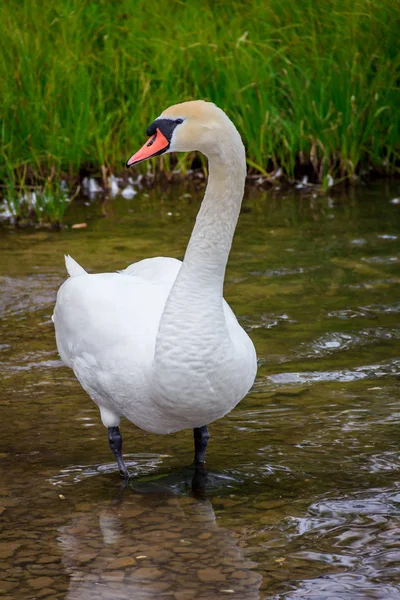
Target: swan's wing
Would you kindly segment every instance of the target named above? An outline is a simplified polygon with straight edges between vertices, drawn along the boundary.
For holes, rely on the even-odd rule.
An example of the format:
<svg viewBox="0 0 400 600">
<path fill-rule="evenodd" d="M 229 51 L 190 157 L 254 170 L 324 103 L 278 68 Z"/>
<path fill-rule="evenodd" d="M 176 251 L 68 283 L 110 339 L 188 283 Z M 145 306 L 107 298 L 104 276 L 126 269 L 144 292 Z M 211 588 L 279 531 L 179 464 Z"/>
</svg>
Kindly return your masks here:
<svg viewBox="0 0 400 600">
<path fill-rule="evenodd" d="M 153 258 L 145 259 L 130 265 L 123 270 L 118 272 L 122 274 L 136 276 L 148 281 L 157 281 L 166 283 L 175 281 L 177 275 L 182 264 L 180 260 L 168 257 L 155 257 Z M 82 267 L 70 256 L 66 254 L 65 259 L 66 268 L 70 277 L 74 277 L 88 274 L 86 270 Z"/>
<path fill-rule="evenodd" d="M 74 277 L 83 275 L 87 275 L 87 271 L 76 262 L 71 256 L 67 255 L 65 257 L 65 261 L 66 269 L 70 277 Z"/>
<path fill-rule="evenodd" d="M 180 260 L 174 258 L 164 257 L 153 257 L 155 258 L 145 259 L 130 265 L 120 273 L 127 275 L 137 276 L 147 281 L 151 281 L 170 284 L 174 282 L 181 267 L 182 263 Z"/>
<path fill-rule="evenodd" d="M 155 343 L 160 320 L 171 286 L 164 283 L 147 281 L 136 276 L 113 273 L 105 273 L 68 278 L 58 292 L 54 314 L 57 348 L 64 363 L 72 369 L 84 389 L 99 406 L 107 409 L 115 415 L 123 415 L 144 428 L 149 427 L 156 417 L 151 405 L 148 389 L 155 348 Z"/>
<path fill-rule="evenodd" d="M 149 282 L 135 276 L 113 273 L 104 273 L 70 278 L 65 281 L 58 292 L 54 315 L 57 346 L 62 360 L 69 366 L 74 368 L 74 363 L 78 357 L 85 357 L 88 361 L 104 367 L 111 360 L 117 365 L 123 357 L 132 364 L 137 361 L 141 364 L 151 360 L 160 319 L 171 286 L 157 282 Z"/>
</svg>

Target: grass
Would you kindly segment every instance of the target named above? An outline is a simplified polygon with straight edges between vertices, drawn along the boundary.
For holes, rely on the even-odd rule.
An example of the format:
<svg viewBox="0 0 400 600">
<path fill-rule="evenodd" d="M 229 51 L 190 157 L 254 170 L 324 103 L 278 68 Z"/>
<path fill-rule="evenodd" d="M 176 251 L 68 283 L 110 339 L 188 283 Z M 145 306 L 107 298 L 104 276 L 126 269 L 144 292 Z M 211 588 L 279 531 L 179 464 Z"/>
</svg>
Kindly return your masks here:
<svg viewBox="0 0 400 600">
<path fill-rule="evenodd" d="M 390 0 L 225 0 L 160 0 L 153 2 L 142 0 L 66 0 L 57 3 L 44 0 L 12 0 L 0 4 L 0 180 L 15 187 L 22 178 L 25 183 L 42 186 L 61 177 L 77 178 L 84 168 L 101 174 L 121 171 L 127 158 L 143 143 L 147 125 L 169 104 L 194 98 L 212 99 L 227 112 L 239 128 L 247 147 L 250 168 L 268 176 L 280 167 L 290 179 L 304 175 L 326 187 L 331 180 L 355 179 L 362 169 L 390 173 L 398 167 L 400 148 L 400 3 Z M 181 170 L 190 167 L 193 156 L 178 158 Z M 156 162 L 159 168 L 168 170 L 170 163 L 164 159 Z"/>
</svg>

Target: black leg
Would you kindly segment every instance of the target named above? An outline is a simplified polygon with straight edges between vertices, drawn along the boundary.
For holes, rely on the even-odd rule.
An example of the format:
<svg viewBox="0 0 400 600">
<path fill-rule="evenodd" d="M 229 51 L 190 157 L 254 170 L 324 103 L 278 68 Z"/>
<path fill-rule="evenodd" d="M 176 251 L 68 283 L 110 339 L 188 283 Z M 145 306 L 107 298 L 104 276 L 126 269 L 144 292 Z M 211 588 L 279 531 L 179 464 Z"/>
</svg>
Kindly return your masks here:
<svg viewBox="0 0 400 600">
<path fill-rule="evenodd" d="M 208 441 L 210 436 L 209 434 L 207 425 L 193 429 L 194 437 L 195 453 L 194 462 L 196 466 L 205 463 L 205 459 Z"/>
<path fill-rule="evenodd" d="M 200 463 L 195 465 L 195 468 L 191 483 L 193 495 L 198 498 L 205 498 L 205 494 L 206 488 L 208 481 L 208 474 L 206 468 L 205 463 Z"/>
<path fill-rule="evenodd" d="M 110 448 L 114 455 L 117 461 L 119 468 L 121 476 L 125 479 L 129 479 L 129 473 L 123 459 L 122 454 L 122 437 L 118 427 L 108 427 L 108 436 L 109 444 Z"/>
</svg>

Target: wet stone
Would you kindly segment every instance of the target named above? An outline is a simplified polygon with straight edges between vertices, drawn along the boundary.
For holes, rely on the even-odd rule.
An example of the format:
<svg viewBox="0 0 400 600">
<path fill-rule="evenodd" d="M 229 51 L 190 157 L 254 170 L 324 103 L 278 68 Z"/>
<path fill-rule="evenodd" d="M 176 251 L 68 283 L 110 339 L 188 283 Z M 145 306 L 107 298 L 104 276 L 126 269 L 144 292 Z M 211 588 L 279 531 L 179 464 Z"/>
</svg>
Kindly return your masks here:
<svg viewBox="0 0 400 600">
<path fill-rule="evenodd" d="M 80 511 L 87 512 L 91 512 L 93 507 L 92 506 L 89 502 L 78 502 L 75 506 L 75 510 L 76 512 Z"/>
<path fill-rule="evenodd" d="M 46 555 L 42 555 L 38 560 L 37 562 L 40 563 L 44 564 L 55 563 L 60 561 L 60 558 L 56 556 Z"/>
<path fill-rule="evenodd" d="M 232 578 L 237 579 L 247 579 L 248 575 L 249 572 L 248 572 L 241 570 L 233 573 L 232 574 Z"/>
<path fill-rule="evenodd" d="M 119 582 L 123 580 L 125 575 L 124 571 L 107 571 L 103 573 L 102 578 L 106 581 L 110 581 Z"/>
<path fill-rule="evenodd" d="M 174 556 L 174 554 L 170 551 L 161 549 L 157 549 L 157 550 L 151 552 L 151 556 L 150 557 L 153 562 L 157 564 L 161 564 L 169 562 Z"/>
<path fill-rule="evenodd" d="M 151 586 L 152 592 L 163 592 L 167 590 L 171 587 L 171 584 L 167 582 L 159 581 L 153 581 L 152 583 L 151 581 Z"/>
<path fill-rule="evenodd" d="M 107 570 L 122 569 L 136 565 L 136 561 L 134 558 L 130 557 L 123 557 L 112 560 L 107 566 Z"/>
<path fill-rule="evenodd" d="M 136 559 L 137 557 L 138 551 L 137 547 L 133 546 L 124 546 L 120 549 L 119 553 L 121 556 L 125 556 L 130 555 L 135 556 Z"/>
<path fill-rule="evenodd" d="M 260 509 L 268 510 L 278 508 L 284 505 L 286 503 L 282 500 L 271 500 L 269 501 L 264 501 L 260 502 L 255 505 L 255 508 Z"/>
<path fill-rule="evenodd" d="M 195 573 L 186 573 L 182 576 L 176 578 L 176 582 L 181 589 L 186 589 L 190 590 L 192 589 L 197 590 L 199 589 L 199 585 L 198 581 L 195 580 Z"/>
<path fill-rule="evenodd" d="M 16 565 L 27 565 L 35 562 L 36 558 L 34 555 L 18 555 L 14 557 L 13 562 Z"/>
<path fill-rule="evenodd" d="M 226 577 L 221 571 L 215 568 L 209 567 L 209 568 L 197 570 L 197 575 L 201 581 L 206 583 L 211 582 L 225 581 Z"/>
<path fill-rule="evenodd" d="M 96 581 L 96 583 L 99 579 L 99 575 L 98 574 L 90 573 L 85 576 L 85 581 L 89 581 L 93 582 Z"/>
<path fill-rule="evenodd" d="M 262 578 L 260 574 L 255 571 L 239 571 L 235 573 L 230 576 L 240 581 L 242 585 L 251 585 L 256 584 L 260 582 Z M 240 576 L 238 576 L 239 574 L 240 572 Z"/>
<path fill-rule="evenodd" d="M 36 590 L 41 590 L 41 589 L 50 587 L 53 582 L 53 579 L 49 577 L 45 576 L 41 577 L 40 577 L 28 579 L 28 584 L 33 588 Z"/>
<path fill-rule="evenodd" d="M 2 581 L 1 584 L 1 590 L 4 594 L 4 592 L 8 592 L 14 588 L 17 584 L 16 582 L 4 581 Z"/>
<path fill-rule="evenodd" d="M 81 536 L 88 533 L 89 532 L 89 528 L 85 526 L 80 526 L 82 527 L 73 527 L 69 528 L 69 535 L 76 535 Z"/>
<path fill-rule="evenodd" d="M 272 510 L 268 512 L 263 514 L 263 516 L 259 518 L 259 523 L 263 525 L 270 525 L 275 524 L 281 521 L 283 516 L 282 513 L 274 511 L 273 512 Z"/>
<path fill-rule="evenodd" d="M 121 511 L 120 516 L 121 516 L 125 519 L 128 519 L 137 517 L 146 511 L 143 510 L 145 509 L 128 508 Z"/>
<path fill-rule="evenodd" d="M 32 562 L 34 561 L 34 559 L 28 563 L 25 567 L 30 573 L 36 574 L 36 573 L 40 575 L 45 567 L 44 565 L 38 564 L 36 562 Z"/>
<path fill-rule="evenodd" d="M 86 545 L 91 548 L 98 549 L 102 546 L 102 545 L 101 541 L 97 539 L 92 539 L 94 540 L 88 540 L 86 541 Z"/>
<path fill-rule="evenodd" d="M 0 542 L 0 558 L 8 558 L 12 556 L 13 556 L 17 549 L 21 546 L 21 542 Z"/>
<path fill-rule="evenodd" d="M 174 593 L 174 597 L 173 595 L 174 600 L 191 600 L 195 598 L 196 596 L 196 591 L 192 590 L 182 590 L 184 591 L 179 591 Z"/>
<path fill-rule="evenodd" d="M 91 561 L 97 556 L 97 552 L 82 552 L 74 555 L 74 560 L 82 565 Z"/>
<path fill-rule="evenodd" d="M 162 573 L 163 572 L 156 568 L 148 567 L 144 567 L 142 568 L 138 568 L 135 572 L 135 578 L 142 579 L 155 579 L 159 578 L 162 574 Z"/>
<path fill-rule="evenodd" d="M 45 598 L 45 597 L 54 595 L 57 592 L 52 588 L 43 588 L 35 593 L 35 597 L 38 598 Z"/>
<path fill-rule="evenodd" d="M 199 549 L 193 547 L 187 546 L 183 546 L 181 547 L 174 547 L 173 549 L 176 554 L 181 555 L 189 555 L 191 556 L 200 554 Z"/>
</svg>

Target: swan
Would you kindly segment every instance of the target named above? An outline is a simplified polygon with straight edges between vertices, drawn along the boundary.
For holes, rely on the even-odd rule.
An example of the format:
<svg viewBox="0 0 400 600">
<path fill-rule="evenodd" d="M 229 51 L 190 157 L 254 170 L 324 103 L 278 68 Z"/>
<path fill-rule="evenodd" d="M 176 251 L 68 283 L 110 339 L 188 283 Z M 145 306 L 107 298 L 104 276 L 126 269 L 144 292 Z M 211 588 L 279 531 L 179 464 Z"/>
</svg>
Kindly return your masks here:
<svg viewBox="0 0 400 600">
<path fill-rule="evenodd" d="M 230 412 L 245 396 L 253 385 L 257 368 L 255 347 L 223 297 L 224 275 L 243 196 L 246 173 L 245 150 L 239 133 L 227 115 L 213 103 L 197 100 L 173 105 L 165 110 L 147 129 L 148 142 L 127 161 L 127 168 L 155 156 L 171 152 L 200 151 L 208 158 L 209 176 L 206 191 L 182 262 L 173 258 L 159 257 L 142 260 L 114 273 L 88 274 L 71 256 L 66 256 L 66 266 L 69 277 L 58 291 L 53 317 L 57 347 L 62 361 L 73 370 L 82 387 L 99 407 L 102 423 L 108 430 L 109 446 L 115 457 L 122 477 L 130 478 L 122 454 L 122 437 L 118 426 L 123 416 L 147 432 L 166 434 L 189 428 L 194 430 L 195 465 L 204 465 L 209 434 L 207 425 Z"/>
</svg>

